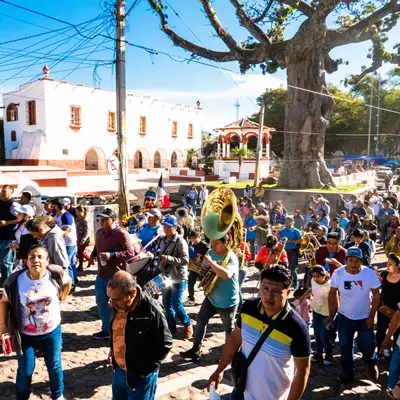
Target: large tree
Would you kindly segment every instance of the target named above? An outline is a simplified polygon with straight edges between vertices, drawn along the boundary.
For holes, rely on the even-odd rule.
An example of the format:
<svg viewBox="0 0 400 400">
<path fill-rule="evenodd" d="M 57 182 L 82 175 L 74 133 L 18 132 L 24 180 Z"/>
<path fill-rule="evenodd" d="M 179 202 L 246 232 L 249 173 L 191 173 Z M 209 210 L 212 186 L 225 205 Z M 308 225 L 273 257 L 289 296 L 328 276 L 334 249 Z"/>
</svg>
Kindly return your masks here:
<svg viewBox="0 0 400 400">
<path fill-rule="evenodd" d="M 213 7 L 211 0 L 199 0 L 211 25 L 226 47 L 226 51 L 213 50 L 194 43 L 182 37 L 168 25 L 168 5 L 162 0 L 147 0 L 160 19 L 162 29 L 175 45 L 190 51 L 192 55 L 220 62 L 238 61 L 243 73 L 254 65 L 260 65 L 264 73 L 273 73 L 279 68 L 286 68 L 288 89 L 285 122 L 285 136 L 284 163 L 280 178 L 280 185 L 297 188 L 320 187 L 333 184 L 332 178 L 326 167 L 324 159 L 324 141 L 325 133 L 333 107 L 333 101 L 329 94 L 325 79 L 325 72 L 331 73 L 336 71 L 341 60 L 335 60 L 330 57 L 331 50 L 348 44 L 371 41 L 371 67 L 364 67 L 357 79 L 379 68 L 383 62 L 399 63 L 400 55 L 388 53 L 384 47 L 385 35 L 396 25 L 400 12 L 400 1 L 394 0 L 339 1 L 335 0 L 229 0 L 236 13 L 239 24 L 247 30 L 251 36 L 240 44 L 223 25 Z M 300 22 L 298 29 L 291 38 L 284 38 L 285 27 Z M 333 28 L 328 28 L 327 19 L 332 22 Z"/>
</svg>

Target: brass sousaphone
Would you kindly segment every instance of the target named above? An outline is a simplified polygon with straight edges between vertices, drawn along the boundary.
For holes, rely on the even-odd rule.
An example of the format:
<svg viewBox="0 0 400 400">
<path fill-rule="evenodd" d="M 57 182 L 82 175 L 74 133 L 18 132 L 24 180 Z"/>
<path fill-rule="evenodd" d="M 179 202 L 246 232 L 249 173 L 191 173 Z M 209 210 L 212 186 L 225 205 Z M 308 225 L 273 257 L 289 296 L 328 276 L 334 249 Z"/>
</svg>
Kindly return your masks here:
<svg viewBox="0 0 400 400">
<path fill-rule="evenodd" d="M 211 240 L 217 240 L 222 238 L 228 234 L 230 238 L 228 246 L 232 249 L 239 248 L 243 238 L 243 229 L 242 220 L 237 211 L 237 204 L 236 197 L 232 190 L 228 188 L 222 187 L 211 192 L 206 201 L 203 207 L 201 215 L 201 222 L 204 234 Z M 201 280 L 198 286 L 202 287 L 206 296 L 212 292 L 219 277 L 210 269 L 205 271 L 203 268 L 192 263 L 189 268 L 200 274 Z M 226 266 L 228 260 L 231 252 L 230 251 L 221 266 Z"/>
</svg>

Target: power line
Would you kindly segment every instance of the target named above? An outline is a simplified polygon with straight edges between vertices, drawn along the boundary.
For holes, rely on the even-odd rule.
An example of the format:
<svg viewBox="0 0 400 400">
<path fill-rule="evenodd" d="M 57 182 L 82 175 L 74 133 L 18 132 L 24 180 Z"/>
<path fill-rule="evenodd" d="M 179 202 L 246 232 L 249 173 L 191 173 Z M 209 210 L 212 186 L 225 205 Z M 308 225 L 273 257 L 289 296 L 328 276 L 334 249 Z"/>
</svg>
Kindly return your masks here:
<svg viewBox="0 0 400 400">
<path fill-rule="evenodd" d="M 81 36 L 87 39 L 92 40 L 96 37 L 99 36 L 105 36 L 101 34 L 98 34 L 92 37 L 87 36 L 82 34 L 79 30 L 77 26 L 77 25 L 61 19 L 30 9 L 13 3 L 6 0 L 0 0 L 0 2 L 4 3 L 23 10 L 32 13 L 52 20 L 60 23 L 68 25 L 76 30 L 77 33 Z M 112 38 L 108 36 L 107 36 L 107 38 Z"/>
</svg>

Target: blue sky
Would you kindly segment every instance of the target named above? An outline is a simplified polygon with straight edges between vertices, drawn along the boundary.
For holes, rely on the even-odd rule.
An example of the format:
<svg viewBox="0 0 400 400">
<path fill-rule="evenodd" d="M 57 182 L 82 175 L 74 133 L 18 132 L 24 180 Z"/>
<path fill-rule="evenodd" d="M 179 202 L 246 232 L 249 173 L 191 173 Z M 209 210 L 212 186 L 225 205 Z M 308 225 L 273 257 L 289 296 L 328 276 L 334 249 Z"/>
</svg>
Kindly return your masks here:
<svg viewBox="0 0 400 400">
<path fill-rule="evenodd" d="M 220 69 L 187 62 L 176 62 L 163 55 L 151 55 L 140 49 L 127 46 L 127 86 L 129 91 L 141 95 L 154 95 L 164 100 L 182 104 L 194 105 L 199 99 L 204 110 L 203 129 L 210 130 L 231 122 L 236 118 L 235 101 L 239 97 L 241 118 L 257 111 L 256 98 L 267 88 L 279 87 L 285 80 L 285 70 L 273 75 L 263 76 L 258 68 L 245 75 L 240 75 L 237 63 L 215 64 L 237 72 L 225 72 Z M 0 92 L 7 92 L 34 78 L 46 62 L 52 67 L 52 77 L 93 86 L 94 60 L 110 61 L 113 57 L 112 42 L 99 37 L 89 42 L 78 36 L 74 37 L 75 31 L 67 26 L 13 7 L 0 2 L 0 43 L 32 35 L 43 34 L 46 30 L 65 29 L 56 33 L 43 35 L 32 39 L 6 44 L 0 44 Z M 189 53 L 174 47 L 167 37 L 160 31 L 158 18 L 150 10 L 146 0 L 142 0 L 133 10 L 129 18 L 128 40 L 132 43 L 167 52 L 177 60 L 188 57 Z M 184 21 L 170 13 L 169 23 L 182 36 L 197 43 L 221 50 L 225 49 L 220 40 L 214 37 L 212 29 L 200 10 L 201 6 L 197 0 L 168 0 Z M 12 0 L 18 4 L 78 25 L 98 16 L 102 11 L 98 0 L 41 1 L 23 0 Z M 338 72 L 327 76 L 328 80 L 339 85 L 346 75 L 359 72 L 361 65 L 368 65 L 367 54 L 369 42 L 340 48 L 333 51 L 331 56 L 340 57 L 350 62 L 350 66 L 341 66 Z M 248 36 L 247 32 L 239 26 L 228 0 L 215 0 L 213 4 L 221 20 L 239 42 Z M 101 79 L 100 88 L 114 89 L 115 73 L 113 68 L 97 67 L 97 78 Z M 87 26 L 78 27 L 90 36 L 103 31 L 107 23 L 100 19 Z M 400 36 L 399 24 L 390 34 L 389 47 L 395 43 L 395 38 Z M 59 62 L 60 53 L 74 58 Z M 134 0 L 127 0 L 128 9 Z"/>
</svg>

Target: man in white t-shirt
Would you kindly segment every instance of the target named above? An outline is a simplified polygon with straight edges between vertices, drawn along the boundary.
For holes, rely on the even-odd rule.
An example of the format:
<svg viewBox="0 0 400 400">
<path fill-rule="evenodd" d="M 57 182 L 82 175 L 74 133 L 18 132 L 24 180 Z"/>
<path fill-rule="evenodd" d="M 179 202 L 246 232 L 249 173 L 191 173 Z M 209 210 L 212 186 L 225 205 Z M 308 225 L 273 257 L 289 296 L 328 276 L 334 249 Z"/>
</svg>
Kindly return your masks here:
<svg viewBox="0 0 400 400">
<path fill-rule="evenodd" d="M 352 247 L 347 250 L 346 265 L 338 269 L 332 274 L 331 287 L 329 294 L 329 315 L 324 324 L 329 325 L 338 311 L 338 327 L 341 362 L 344 373 L 342 377 L 342 383 L 349 383 L 353 381 L 354 375 L 353 342 L 356 331 L 357 333 L 357 345 L 363 356 L 364 361 L 368 364 L 369 375 L 376 380 L 380 377 L 377 365 L 377 356 L 375 352 L 375 348 L 373 328 L 375 316 L 380 303 L 379 289 L 381 284 L 375 272 L 367 267 L 362 266 L 363 253 L 360 248 Z"/>
</svg>

